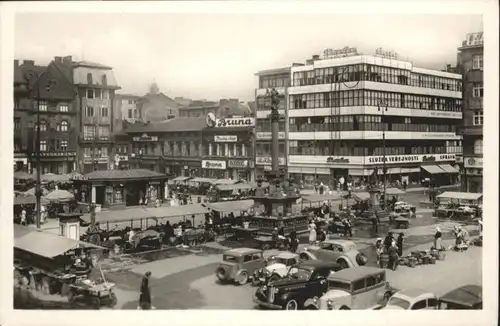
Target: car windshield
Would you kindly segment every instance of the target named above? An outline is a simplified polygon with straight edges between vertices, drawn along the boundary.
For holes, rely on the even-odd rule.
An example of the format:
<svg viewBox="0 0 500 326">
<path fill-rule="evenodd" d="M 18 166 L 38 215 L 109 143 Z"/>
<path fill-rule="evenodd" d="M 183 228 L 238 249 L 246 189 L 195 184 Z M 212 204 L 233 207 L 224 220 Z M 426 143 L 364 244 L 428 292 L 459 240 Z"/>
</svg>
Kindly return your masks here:
<svg viewBox="0 0 500 326">
<path fill-rule="evenodd" d="M 387 304 L 388 305 L 401 307 L 403 309 L 408 309 L 410 305 L 410 302 L 401 298 L 393 296 L 393 297 L 390 298 Z"/>
<path fill-rule="evenodd" d="M 236 262 L 238 261 L 238 257 L 233 256 L 229 255 L 223 255 L 223 261 L 230 262 Z"/>
<path fill-rule="evenodd" d="M 330 290 L 335 289 L 339 289 L 347 291 L 350 291 L 351 289 L 351 284 L 347 282 L 335 281 L 333 280 L 328 282 L 328 289 Z"/>
<path fill-rule="evenodd" d="M 292 267 L 289 272 L 288 275 L 294 278 L 302 280 L 307 280 L 309 279 L 311 275 L 311 271 L 308 270 L 295 267 Z"/>
<path fill-rule="evenodd" d="M 293 260 L 283 258 L 279 257 L 275 257 L 272 261 L 275 263 L 283 264 L 288 266 L 289 265 L 293 264 L 292 262 Z"/>
</svg>

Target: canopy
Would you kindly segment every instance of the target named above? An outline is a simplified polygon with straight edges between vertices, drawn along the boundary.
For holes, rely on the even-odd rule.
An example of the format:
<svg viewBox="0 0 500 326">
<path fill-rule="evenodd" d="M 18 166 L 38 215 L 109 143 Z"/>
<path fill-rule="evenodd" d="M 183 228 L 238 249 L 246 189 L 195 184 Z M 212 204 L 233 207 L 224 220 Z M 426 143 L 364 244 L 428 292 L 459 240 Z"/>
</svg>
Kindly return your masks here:
<svg viewBox="0 0 500 326">
<path fill-rule="evenodd" d="M 232 201 L 220 202 L 210 203 L 206 204 L 207 207 L 215 211 L 220 212 L 227 212 L 240 211 L 247 210 L 250 208 L 254 205 L 254 201 L 253 199 L 249 199 L 247 200 Z"/>
<path fill-rule="evenodd" d="M 68 191 L 59 189 L 56 189 L 48 194 L 46 197 L 47 200 L 52 201 L 65 201 L 74 199 L 74 195 Z"/>
<path fill-rule="evenodd" d="M 437 198 L 451 199 L 466 200 L 479 200 L 482 196 L 482 194 L 480 193 L 457 192 L 456 192 L 445 192 L 437 196 Z"/>
<path fill-rule="evenodd" d="M 22 171 L 17 171 L 19 172 L 14 172 L 14 179 L 23 180 L 27 180 L 32 179 L 33 181 L 36 177 L 36 175 L 34 174 L 30 174 L 26 172 Z"/>
<path fill-rule="evenodd" d="M 36 204 L 36 196 L 20 196 L 14 198 L 14 205 L 32 205 Z M 49 203 L 48 202 L 44 197 L 41 197 L 41 204 L 45 205 Z"/>
<path fill-rule="evenodd" d="M 304 197 L 303 198 L 304 201 L 312 202 L 316 202 L 329 201 L 341 200 L 341 196 L 339 193 L 335 192 L 330 195 L 331 194 L 315 194 Z"/>
<path fill-rule="evenodd" d="M 354 192 L 350 194 L 356 199 L 360 201 L 365 201 L 370 199 L 370 194 L 367 192 Z"/>
<path fill-rule="evenodd" d="M 41 176 L 41 180 L 43 181 L 50 182 L 70 182 L 71 179 L 73 175 L 67 174 L 63 175 L 53 174 L 45 174 Z"/>
<path fill-rule="evenodd" d="M 217 188 L 221 191 L 243 190 L 250 190 L 254 188 L 250 185 L 245 183 L 240 183 L 238 184 L 232 184 L 234 185 L 226 184 L 221 184 L 217 185 Z"/>
<path fill-rule="evenodd" d="M 213 183 L 218 180 L 213 178 L 207 178 L 197 177 L 190 180 L 190 182 L 209 183 Z"/>
<path fill-rule="evenodd" d="M 47 258 L 52 258 L 63 254 L 70 250 L 79 247 L 84 247 L 103 248 L 98 246 L 88 243 L 71 239 L 58 235 L 33 228 L 18 225 L 14 225 L 14 248 L 29 252 Z"/>
<path fill-rule="evenodd" d="M 171 181 L 178 182 L 187 181 L 188 179 L 192 179 L 190 178 L 192 177 L 180 176 L 175 178 Z"/>
<path fill-rule="evenodd" d="M 31 196 L 35 196 L 36 194 L 36 187 L 34 187 L 30 189 L 22 193 L 22 194 Z M 48 190 L 44 188 L 41 188 L 42 192 L 42 195 L 45 196 L 48 194 Z"/>
<path fill-rule="evenodd" d="M 473 307 L 477 305 L 482 304 L 482 287 L 478 285 L 465 285 L 450 292 L 442 296 L 440 299 L 445 302 L 454 303 L 458 305 L 465 306 Z"/>
<path fill-rule="evenodd" d="M 389 195 L 395 196 L 396 195 L 401 195 L 405 194 L 405 192 L 397 188 L 391 187 L 390 188 L 386 188 L 386 194 Z"/>
<path fill-rule="evenodd" d="M 423 165 L 420 167 L 431 174 L 436 174 L 447 173 L 437 165 Z"/>
<path fill-rule="evenodd" d="M 446 172 L 451 174 L 458 173 L 459 173 L 459 170 L 449 164 L 439 164 L 441 165 L 437 165 Z"/>
<path fill-rule="evenodd" d="M 232 185 L 236 184 L 240 182 L 240 180 L 226 179 L 218 179 L 212 184 L 217 185 Z"/>
</svg>

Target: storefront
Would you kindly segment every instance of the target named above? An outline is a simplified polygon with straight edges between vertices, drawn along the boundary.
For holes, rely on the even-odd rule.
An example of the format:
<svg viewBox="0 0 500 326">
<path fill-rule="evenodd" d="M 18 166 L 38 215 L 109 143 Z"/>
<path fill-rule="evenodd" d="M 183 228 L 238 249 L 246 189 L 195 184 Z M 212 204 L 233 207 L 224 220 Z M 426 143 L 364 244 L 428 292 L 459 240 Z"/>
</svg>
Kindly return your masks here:
<svg viewBox="0 0 500 326">
<path fill-rule="evenodd" d="M 202 177 L 208 178 L 223 179 L 227 179 L 231 178 L 231 177 L 227 168 L 227 162 L 224 160 L 202 160 L 201 163 L 202 173 Z"/>
<path fill-rule="evenodd" d="M 166 175 L 152 171 L 143 169 L 136 169 L 134 170 L 117 170 L 97 171 L 88 173 L 73 180 L 75 191 L 75 197 L 78 201 L 90 204 L 94 202 L 104 208 L 120 206 L 134 206 L 146 202 L 153 205 L 157 199 L 163 199 L 165 194 L 165 186 L 167 179 Z"/>
<path fill-rule="evenodd" d="M 232 160 L 227 160 L 227 170 L 230 178 L 234 180 L 240 180 L 251 181 L 251 163 L 249 160 L 245 160 L 231 159 Z"/>
<path fill-rule="evenodd" d="M 483 193 L 483 157 L 464 157 L 462 174 L 461 176 L 463 180 L 462 183 L 462 189 L 466 192 Z"/>
</svg>

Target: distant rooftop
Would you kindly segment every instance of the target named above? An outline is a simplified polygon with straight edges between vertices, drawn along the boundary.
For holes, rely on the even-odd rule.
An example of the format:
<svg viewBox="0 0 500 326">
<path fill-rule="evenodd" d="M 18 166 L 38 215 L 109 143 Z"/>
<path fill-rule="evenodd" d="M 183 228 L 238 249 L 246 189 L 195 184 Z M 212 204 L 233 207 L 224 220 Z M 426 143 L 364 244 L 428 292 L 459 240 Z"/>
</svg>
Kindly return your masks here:
<svg viewBox="0 0 500 326">
<path fill-rule="evenodd" d="M 79 62 L 74 62 L 74 66 L 81 67 L 97 68 L 104 69 L 111 69 L 113 68 L 99 63 L 97 63 L 86 61 L 81 61 Z"/>
<path fill-rule="evenodd" d="M 271 75 L 275 74 L 286 73 L 290 72 L 290 67 L 285 67 L 281 68 L 271 69 L 262 70 L 256 73 L 255 76 Z"/>
</svg>

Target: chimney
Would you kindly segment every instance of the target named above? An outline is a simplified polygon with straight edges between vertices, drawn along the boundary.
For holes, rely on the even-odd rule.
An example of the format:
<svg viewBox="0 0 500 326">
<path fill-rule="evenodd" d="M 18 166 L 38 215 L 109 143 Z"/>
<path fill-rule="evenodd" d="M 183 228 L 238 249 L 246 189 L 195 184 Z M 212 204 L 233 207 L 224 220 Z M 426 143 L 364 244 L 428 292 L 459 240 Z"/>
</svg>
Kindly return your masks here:
<svg viewBox="0 0 500 326">
<path fill-rule="evenodd" d="M 54 59 L 55 62 L 57 63 L 61 63 L 62 65 L 62 57 L 56 56 Z"/>
<path fill-rule="evenodd" d="M 19 60 L 15 59 L 14 62 L 14 66 L 17 67 L 19 66 Z"/>
<path fill-rule="evenodd" d="M 62 58 L 62 63 L 65 65 L 71 66 L 73 62 L 72 57 L 73 56 L 66 56 Z"/>
<path fill-rule="evenodd" d="M 313 59 L 307 59 L 306 61 L 306 65 L 310 65 L 313 64 L 314 60 L 313 62 Z"/>
<path fill-rule="evenodd" d="M 317 61 L 315 60 L 320 60 L 320 55 L 313 55 L 312 58 L 312 60 Z"/>
<path fill-rule="evenodd" d="M 34 61 L 32 60 L 23 60 L 23 65 L 32 66 L 34 66 Z"/>
</svg>

